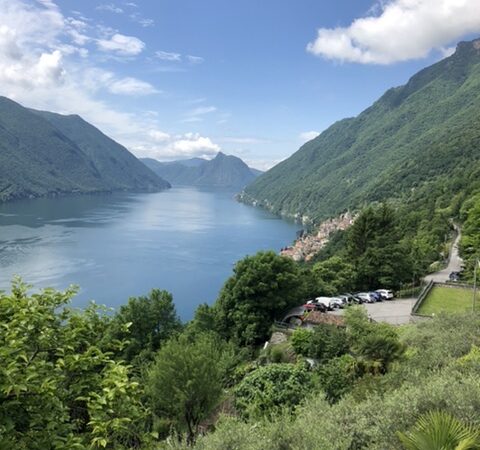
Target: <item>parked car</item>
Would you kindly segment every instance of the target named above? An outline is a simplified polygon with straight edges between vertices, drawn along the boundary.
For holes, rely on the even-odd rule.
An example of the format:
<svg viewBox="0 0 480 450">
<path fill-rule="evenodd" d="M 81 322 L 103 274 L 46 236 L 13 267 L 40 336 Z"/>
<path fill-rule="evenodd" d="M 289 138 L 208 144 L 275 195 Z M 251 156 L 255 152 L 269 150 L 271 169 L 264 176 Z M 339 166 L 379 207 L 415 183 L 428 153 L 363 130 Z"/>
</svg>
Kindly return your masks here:
<svg viewBox="0 0 480 450">
<path fill-rule="evenodd" d="M 332 301 L 333 301 L 335 307 L 342 309 L 349 304 L 343 298 L 339 297 L 332 297 Z"/>
<path fill-rule="evenodd" d="M 368 293 L 373 296 L 376 302 L 380 302 L 383 301 L 383 298 L 380 293 L 376 292 L 377 291 L 373 291 Z"/>
<path fill-rule="evenodd" d="M 335 309 L 335 304 L 332 298 L 328 297 L 318 297 L 315 299 L 317 302 L 318 303 L 324 305 L 327 309 L 331 311 L 334 309 Z"/>
<path fill-rule="evenodd" d="M 310 310 L 314 310 L 322 312 L 326 312 L 327 311 L 327 307 L 323 304 L 318 302 L 315 300 L 309 300 L 303 305 L 306 309 Z"/>
<path fill-rule="evenodd" d="M 343 294 L 339 297 L 345 297 L 347 300 L 348 304 L 360 304 L 364 303 L 364 300 L 363 300 L 359 297 L 350 293 L 347 293 Z"/>
<path fill-rule="evenodd" d="M 394 295 L 392 291 L 391 290 L 383 289 L 377 289 L 375 292 L 379 293 L 384 300 L 392 300 L 394 297 Z"/>
<path fill-rule="evenodd" d="M 450 273 L 449 276 L 450 281 L 454 281 L 456 282 L 460 281 L 460 272 L 456 271 L 454 271 Z"/>
<path fill-rule="evenodd" d="M 370 293 L 364 292 L 359 292 L 361 293 L 357 293 L 356 296 L 363 300 L 366 303 L 375 303 L 376 301 L 375 297 Z"/>
</svg>

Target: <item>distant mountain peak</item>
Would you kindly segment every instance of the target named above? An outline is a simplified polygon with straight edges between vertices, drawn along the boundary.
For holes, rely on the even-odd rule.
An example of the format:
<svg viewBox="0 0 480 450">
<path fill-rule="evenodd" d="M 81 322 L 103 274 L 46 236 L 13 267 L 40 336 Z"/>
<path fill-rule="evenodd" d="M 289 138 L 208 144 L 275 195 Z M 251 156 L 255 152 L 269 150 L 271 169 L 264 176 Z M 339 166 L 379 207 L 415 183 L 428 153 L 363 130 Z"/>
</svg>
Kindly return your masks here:
<svg viewBox="0 0 480 450">
<path fill-rule="evenodd" d="M 189 160 L 182 160 L 165 163 L 149 159 L 142 159 L 143 162 L 158 175 L 175 185 L 207 186 L 211 187 L 240 189 L 244 187 L 256 178 L 260 172 L 250 168 L 246 163 L 236 156 L 226 154 L 220 151 L 210 160 L 196 158 L 196 162 L 201 161 L 201 163 L 191 164 Z"/>
</svg>

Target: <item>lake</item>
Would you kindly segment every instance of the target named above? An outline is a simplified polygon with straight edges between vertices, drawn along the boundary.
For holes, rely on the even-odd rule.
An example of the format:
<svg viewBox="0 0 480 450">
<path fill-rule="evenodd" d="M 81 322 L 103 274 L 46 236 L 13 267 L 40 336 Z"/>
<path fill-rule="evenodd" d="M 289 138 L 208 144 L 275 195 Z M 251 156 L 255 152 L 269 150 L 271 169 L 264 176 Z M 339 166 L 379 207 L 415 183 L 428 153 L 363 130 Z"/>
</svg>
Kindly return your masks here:
<svg viewBox="0 0 480 450">
<path fill-rule="evenodd" d="M 12 278 L 17 274 L 36 288 L 50 286 L 63 290 L 71 284 L 80 286 L 79 294 L 73 300 L 73 306 L 84 307 L 90 299 L 113 308 L 126 303 L 129 297 L 146 294 L 153 288 L 165 289 L 172 292 L 179 316 L 185 320 L 191 319 L 196 306 L 202 302 L 213 303 L 226 279 L 231 275 L 234 263 L 246 255 L 267 249 L 278 251 L 293 241 L 300 226 L 280 219 L 262 210 L 235 202 L 233 193 L 202 189 L 177 187 L 160 193 L 146 194 L 119 193 L 108 195 L 71 196 L 53 199 L 39 199 L 0 204 L 0 290 L 9 291 Z"/>
</svg>

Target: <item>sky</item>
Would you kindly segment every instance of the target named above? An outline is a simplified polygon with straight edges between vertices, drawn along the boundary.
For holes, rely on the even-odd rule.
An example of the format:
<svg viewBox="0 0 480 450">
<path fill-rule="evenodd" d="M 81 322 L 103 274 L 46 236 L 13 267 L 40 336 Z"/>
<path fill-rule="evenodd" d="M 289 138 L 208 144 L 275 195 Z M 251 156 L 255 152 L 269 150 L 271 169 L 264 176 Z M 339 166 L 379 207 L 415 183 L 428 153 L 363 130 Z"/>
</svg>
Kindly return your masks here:
<svg viewBox="0 0 480 450">
<path fill-rule="evenodd" d="M 419 70 L 451 54 L 459 40 L 469 40 L 480 36 L 480 0 L 338 0 L 334 2 L 317 0 L 130 0 L 115 1 L 85 0 L 0 0 L 0 94 L 33 108 L 79 115 L 125 146 L 137 156 L 166 160 L 183 159 L 197 156 L 211 158 L 219 151 L 239 156 L 252 166 L 265 170 L 294 153 L 300 146 L 338 120 L 359 114 L 391 87 L 403 84 Z"/>
</svg>

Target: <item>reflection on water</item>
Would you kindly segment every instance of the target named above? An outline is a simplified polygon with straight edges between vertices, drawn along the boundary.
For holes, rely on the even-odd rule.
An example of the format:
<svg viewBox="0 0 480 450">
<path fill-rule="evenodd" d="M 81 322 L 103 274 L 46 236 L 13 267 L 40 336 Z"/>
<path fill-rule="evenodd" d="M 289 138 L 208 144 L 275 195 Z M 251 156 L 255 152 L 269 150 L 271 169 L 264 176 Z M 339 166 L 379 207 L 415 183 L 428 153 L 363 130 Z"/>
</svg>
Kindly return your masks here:
<svg viewBox="0 0 480 450">
<path fill-rule="evenodd" d="M 82 307 L 91 299 L 115 307 L 125 302 L 129 296 L 145 294 L 154 287 L 170 290 L 173 294 L 179 314 L 185 319 L 189 319 L 198 303 L 214 301 L 223 283 L 231 273 L 232 265 L 243 256 L 264 249 L 278 249 L 295 239 L 296 225 L 282 221 L 263 211 L 234 202 L 232 193 L 190 188 L 177 188 L 154 194 L 125 194 L 78 196 L 17 202 L 0 205 L 0 289 L 7 290 L 13 276 L 17 274 L 37 287 L 50 286 L 63 289 L 71 284 L 78 284 L 81 289 L 73 304 Z"/>
</svg>

